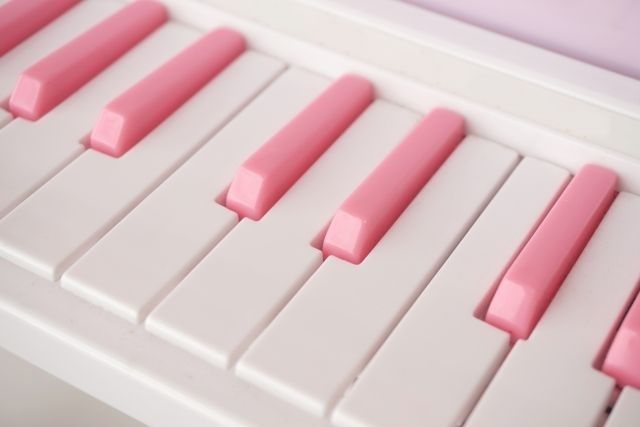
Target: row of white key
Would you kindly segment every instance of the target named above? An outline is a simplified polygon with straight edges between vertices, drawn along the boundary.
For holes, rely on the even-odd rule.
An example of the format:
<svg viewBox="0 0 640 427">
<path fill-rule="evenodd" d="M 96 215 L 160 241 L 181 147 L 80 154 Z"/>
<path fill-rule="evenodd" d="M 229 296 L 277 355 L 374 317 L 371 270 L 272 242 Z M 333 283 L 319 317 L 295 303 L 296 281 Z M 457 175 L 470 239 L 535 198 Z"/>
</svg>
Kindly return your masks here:
<svg viewBox="0 0 640 427">
<path fill-rule="evenodd" d="M 634 427 L 640 425 L 640 390 L 630 387 L 624 387 L 616 402 L 614 407 L 606 422 L 605 427 Z"/>
<path fill-rule="evenodd" d="M 12 115 L 8 112 L 5 110 L 0 108 L 0 129 L 7 124 L 12 120 Z"/>
</svg>

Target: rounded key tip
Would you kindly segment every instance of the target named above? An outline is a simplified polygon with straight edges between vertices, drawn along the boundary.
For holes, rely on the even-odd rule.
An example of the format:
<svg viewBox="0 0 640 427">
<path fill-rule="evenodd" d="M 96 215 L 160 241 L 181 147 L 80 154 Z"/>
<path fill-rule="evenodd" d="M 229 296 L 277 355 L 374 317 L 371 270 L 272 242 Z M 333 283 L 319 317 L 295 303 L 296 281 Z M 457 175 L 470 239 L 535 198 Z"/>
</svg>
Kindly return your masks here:
<svg viewBox="0 0 640 427">
<path fill-rule="evenodd" d="M 343 86 L 347 88 L 363 97 L 367 102 L 371 102 L 375 98 L 375 93 L 373 84 L 367 79 L 356 74 L 348 73 L 338 78 L 333 84 L 336 85 Z"/>
<path fill-rule="evenodd" d="M 168 20 L 169 16 L 167 9 L 165 5 L 159 1 L 155 0 L 136 0 L 127 7 L 130 8 L 135 9 L 149 13 L 155 13 L 160 18 L 164 20 Z"/>
<path fill-rule="evenodd" d="M 20 117 L 24 119 L 33 121 L 37 120 L 41 117 L 49 110 L 45 108 L 43 98 L 46 98 L 44 91 L 45 89 L 43 82 L 38 78 L 28 73 L 23 73 L 20 77 L 13 92 L 9 100 L 9 111 L 16 117 Z"/>
<path fill-rule="evenodd" d="M 236 212 L 240 218 L 248 218 L 254 220 L 259 220 L 271 206 L 270 200 L 276 198 L 273 195 L 274 190 L 268 186 L 265 177 L 260 173 L 242 165 L 238 170 L 228 190 L 225 202 L 226 207 Z"/>
<path fill-rule="evenodd" d="M 131 144 L 127 141 L 125 132 L 126 120 L 121 114 L 105 109 L 100 115 L 98 120 L 91 133 L 89 140 L 89 147 L 96 150 L 113 157 L 120 157 L 127 151 Z"/>
<path fill-rule="evenodd" d="M 246 50 L 246 41 L 244 36 L 240 33 L 233 29 L 226 27 L 219 27 L 212 30 L 203 37 L 210 37 L 220 39 L 225 39 L 226 43 L 233 46 L 237 49 L 241 51 Z"/>
</svg>

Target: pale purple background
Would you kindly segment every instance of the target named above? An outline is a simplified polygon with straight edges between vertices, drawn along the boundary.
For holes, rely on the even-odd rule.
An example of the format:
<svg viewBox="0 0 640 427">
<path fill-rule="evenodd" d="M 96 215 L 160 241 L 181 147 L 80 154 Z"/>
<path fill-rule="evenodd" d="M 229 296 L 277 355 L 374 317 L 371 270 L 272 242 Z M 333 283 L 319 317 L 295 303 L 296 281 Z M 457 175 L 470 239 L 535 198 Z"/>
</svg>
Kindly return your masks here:
<svg viewBox="0 0 640 427">
<path fill-rule="evenodd" d="M 640 0 L 405 0 L 441 14 L 577 59 L 640 80 Z"/>
</svg>

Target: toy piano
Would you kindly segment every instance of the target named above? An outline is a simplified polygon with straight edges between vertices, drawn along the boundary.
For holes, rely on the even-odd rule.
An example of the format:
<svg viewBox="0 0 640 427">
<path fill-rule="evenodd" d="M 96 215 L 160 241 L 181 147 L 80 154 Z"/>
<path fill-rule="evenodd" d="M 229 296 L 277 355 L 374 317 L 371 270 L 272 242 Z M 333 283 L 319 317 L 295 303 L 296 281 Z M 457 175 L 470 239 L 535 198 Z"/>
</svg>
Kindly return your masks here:
<svg viewBox="0 0 640 427">
<path fill-rule="evenodd" d="M 7 0 L 0 9 L 0 346 L 149 426 L 513 427 L 640 426 L 640 101 L 640 3 L 625 0 L 525 1 L 270 0 L 266 1 L 199 0 Z"/>
</svg>

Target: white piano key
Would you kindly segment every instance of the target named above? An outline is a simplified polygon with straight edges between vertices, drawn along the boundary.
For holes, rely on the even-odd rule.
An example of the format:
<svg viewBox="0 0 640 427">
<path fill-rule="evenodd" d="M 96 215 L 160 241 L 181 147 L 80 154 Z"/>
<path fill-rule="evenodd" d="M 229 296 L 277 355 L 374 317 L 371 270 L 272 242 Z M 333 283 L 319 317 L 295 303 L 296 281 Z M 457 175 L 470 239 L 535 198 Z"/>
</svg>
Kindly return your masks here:
<svg viewBox="0 0 640 427">
<path fill-rule="evenodd" d="M 78 0 L 18 0 L 9 2 L 5 5 L 0 4 L 0 57 L 4 54 L 38 31 L 78 2 Z"/>
<path fill-rule="evenodd" d="M 13 117 L 12 116 L 9 112 L 5 110 L 0 108 L 0 129 L 11 121 Z"/>
<path fill-rule="evenodd" d="M 146 323 L 147 329 L 219 366 L 228 367 L 277 313 L 322 262 L 322 253 L 310 244 L 326 225 L 341 202 L 367 174 L 417 122 L 418 116 L 414 113 L 382 101 L 373 103 L 273 207 L 258 223 L 245 219 L 231 231 L 148 317 Z"/>
<path fill-rule="evenodd" d="M 381 426 L 390 425 L 419 426 L 423 425 L 446 426 L 460 426 L 509 348 L 509 338 L 507 334 L 477 319 L 474 314 L 481 301 L 499 279 L 512 258 L 526 241 L 568 180 L 569 173 L 550 164 L 526 157 L 517 167 L 480 216 L 363 372 L 336 410 L 334 420 L 341 426 Z"/>
<path fill-rule="evenodd" d="M 0 253 L 14 262 L 50 280 L 57 280 L 65 269 L 90 247 L 198 148 L 221 126 L 225 123 L 273 78 L 280 65 L 277 61 L 256 53 L 249 53 L 242 56 L 214 79 L 124 156 L 116 158 L 89 149 L 47 183 L 0 222 Z"/>
<path fill-rule="evenodd" d="M 176 284 L 238 221 L 236 213 L 213 201 L 222 194 L 233 178 L 235 171 L 242 161 L 283 126 L 320 93 L 330 83 L 326 78 L 298 69 L 289 69 L 273 83 L 165 182 L 126 217 L 62 277 L 62 286 L 133 322 L 139 322 Z"/>
<path fill-rule="evenodd" d="M 333 257 L 328 258 L 325 262 L 239 361 L 236 370 L 241 377 L 290 400 L 320 416 L 324 415 L 356 377 L 415 297 L 431 278 L 513 168 L 518 159 L 517 153 L 495 144 L 475 137 L 465 139 L 416 197 L 385 236 L 361 264 L 355 265 Z"/>
<path fill-rule="evenodd" d="M 86 85 L 41 119 L 35 122 L 18 119 L 14 120 L 0 130 L 0 213 L 2 217 L 66 165 L 83 152 L 85 148 L 82 144 L 96 121 L 100 110 L 107 102 L 161 64 L 197 37 L 198 33 L 187 27 L 169 23 L 160 28 L 141 42 Z"/>
<path fill-rule="evenodd" d="M 484 426 L 543 426 L 554 427 L 594 425 L 601 420 L 613 392 L 615 381 L 593 367 L 612 329 L 618 322 L 629 303 L 640 278 L 640 227 L 630 227 L 640 216 L 640 197 L 627 193 L 620 193 L 606 215 L 529 339 L 516 344 L 474 409 L 465 426 L 473 427 Z"/>
<path fill-rule="evenodd" d="M 624 387 L 614 406 L 612 411 L 607 420 L 605 427 L 633 427 L 640 426 L 640 390 L 630 387 Z"/>
<path fill-rule="evenodd" d="M 0 57 L 0 101 L 4 102 L 8 99 L 20 73 L 29 66 L 102 20 L 117 10 L 122 5 L 118 2 L 110 0 L 106 1 L 88 0 L 77 4 L 4 55 Z"/>
</svg>

